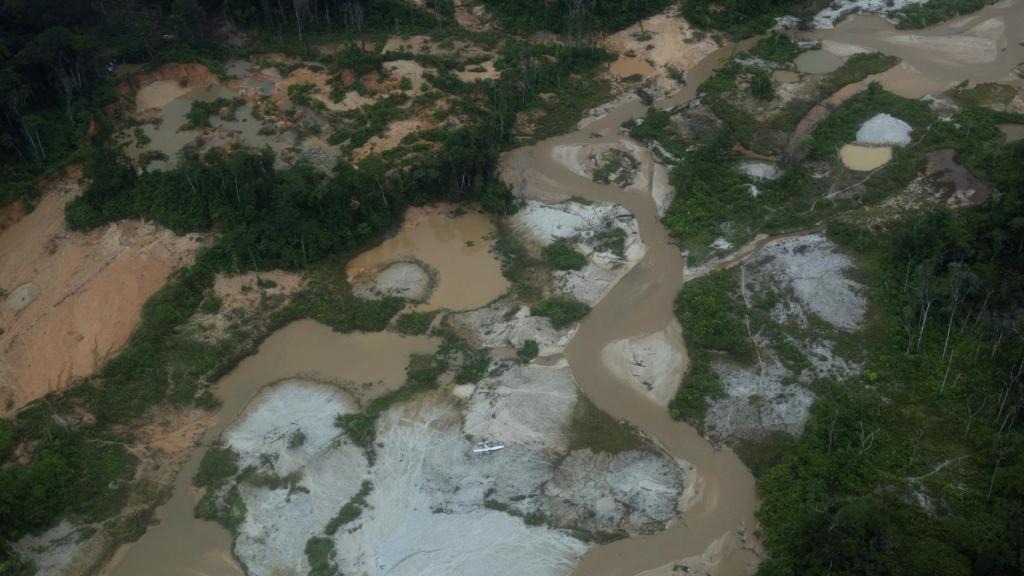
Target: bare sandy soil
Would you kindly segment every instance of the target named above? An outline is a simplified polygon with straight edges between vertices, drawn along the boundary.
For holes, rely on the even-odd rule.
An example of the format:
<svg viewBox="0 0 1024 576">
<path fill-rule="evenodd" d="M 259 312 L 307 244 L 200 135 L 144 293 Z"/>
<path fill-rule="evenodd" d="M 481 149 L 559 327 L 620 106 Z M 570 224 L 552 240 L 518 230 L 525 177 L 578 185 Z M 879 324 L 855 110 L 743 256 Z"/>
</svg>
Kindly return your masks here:
<svg viewBox="0 0 1024 576">
<path fill-rule="evenodd" d="M 179 237 L 155 225 L 137 221 L 125 221 L 83 234 L 67 231 L 64 220 L 64 205 L 79 191 L 73 175 L 50 186 L 34 211 L 0 234 L 0 287 L 9 294 L 0 306 L 0 409 L 6 414 L 49 392 L 64 389 L 79 378 L 89 375 L 124 346 L 139 320 L 143 303 L 162 286 L 171 272 L 190 263 L 201 242 L 194 236 Z"/>
<path fill-rule="evenodd" d="M 472 0 L 456 0 L 453 2 L 455 11 L 455 18 L 459 25 L 471 31 L 486 31 L 491 29 L 491 19 L 484 5 L 476 3 Z"/>
<path fill-rule="evenodd" d="M 141 113 L 154 108 L 161 108 L 173 100 L 198 87 L 210 87 L 220 83 L 220 79 L 204 65 L 196 63 L 174 63 L 164 65 L 152 71 L 137 75 L 118 87 L 119 93 L 126 96 L 135 91 L 135 113 Z"/>
<path fill-rule="evenodd" d="M 844 86 L 823 100 L 806 114 L 797 125 L 795 134 L 800 135 L 809 134 L 831 111 L 836 109 L 848 100 L 865 90 L 873 82 L 880 82 L 885 89 L 907 98 L 919 98 L 927 94 L 939 94 L 947 88 L 949 83 L 925 76 L 906 62 L 901 63 L 884 72 L 872 75 L 860 81 Z"/>
<path fill-rule="evenodd" d="M 687 352 L 682 343 L 681 328 L 677 322 L 672 322 L 662 331 L 625 339 L 617 340 L 603 349 L 601 359 L 612 373 L 622 381 L 649 395 L 662 406 L 667 406 L 675 396 L 683 378 L 683 372 L 688 363 Z"/>
<path fill-rule="evenodd" d="M 396 35 L 388 38 L 381 51 L 382 53 L 393 52 L 409 52 L 443 56 L 459 55 L 464 58 L 473 58 L 491 54 L 479 46 L 465 41 L 437 41 L 426 35 L 418 35 L 404 36 Z"/>
<path fill-rule="evenodd" d="M 425 121 L 415 118 L 410 118 L 390 123 L 382 135 L 372 137 L 362 146 L 353 151 L 353 156 L 357 161 L 365 158 L 373 154 L 379 154 L 385 151 L 390 150 L 398 146 L 407 135 L 430 127 Z"/>
<path fill-rule="evenodd" d="M 887 199 L 882 205 L 884 210 L 871 214 L 868 219 L 872 225 L 882 225 L 897 220 L 905 211 L 930 206 L 944 205 L 950 208 L 968 207 L 982 204 L 995 194 L 989 185 L 975 176 L 957 159 L 955 150 L 949 149 L 940 149 L 928 153 L 924 173 L 920 174 L 901 192 Z"/>
<path fill-rule="evenodd" d="M 657 88 L 667 94 L 680 88 L 678 82 L 670 77 L 668 68 L 672 67 L 683 72 L 690 69 L 719 47 L 717 43 L 702 34 L 698 36 L 694 29 L 674 9 L 651 17 L 607 37 L 602 44 L 607 50 L 619 53 L 619 58 L 610 65 L 609 74 L 613 79 L 620 79 L 639 74 L 653 81 Z"/>
</svg>

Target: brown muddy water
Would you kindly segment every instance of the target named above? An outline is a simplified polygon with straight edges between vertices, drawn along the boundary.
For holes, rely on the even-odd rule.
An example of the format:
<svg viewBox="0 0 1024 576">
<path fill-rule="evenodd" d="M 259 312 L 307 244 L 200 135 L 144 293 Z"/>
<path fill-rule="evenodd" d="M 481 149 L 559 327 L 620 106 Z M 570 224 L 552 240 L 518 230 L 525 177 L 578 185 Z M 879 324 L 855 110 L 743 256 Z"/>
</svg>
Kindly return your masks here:
<svg viewBox="0 0 1024 576">
<path fill-rule="evenodd" d="M 629 421 L 676 457 L 695 466 L 698 485 L 695 498 L 681 519 L 660 533 L 629 538 L 590 549 L 573 573 L 580 575 L 625 575 L 671 572 L 673 562 L 707 552 L 716 575 L 744 575 L 758 562 L 758 544 L 754 535 L 758 500 L 753 476 L 730 449 L 715 449 L 690 426 L 671 419 L 667 411 L 641 392 L 617 380 L 598 358 L 605 346 L 614 341 L 662 330 L 674 318 L 672 303 L 685 275 L 684 259 L 661 224 L 650 196 L 598 185 L 552 160 L 555 146 L 586 144 L 594 131 L 611 138 L 623 120 L 644 114 L 644 106 L 630 101 L 581 130 L 511 152 L 504 160 L 505 172 L 517 175 L 517 192 L 544 199 L 559 199 L 575 195 L 593 200 L 620 203 L 635 214 L 648 253 L 584 319 L 565 353 L 579 386 L 595 404 L 615 418 Z M 379 381 L 383 387 L 400 385 L 409 353 L 431 351 L 437 344 L 427 339 L 412 339 L 390 334 L 336 334 L 313 321 L 299 321 L 270 336 L 256 353 L 220 382 L 216 392 L 225 401 L 213 427 L 204 434 L 203 446 L 214 440 L 264 385 L 285 378 L 307 374 L 331 380 Z M 1024 58 L 1024 0 L 1005 0 L 976 13 L 911 35 L 898 31 L 879 17 L 851 16 L 834 30 L 815 31 L 811 36 L 874 49 L 903 58 L 912 72 L 938 85 L 970 78 L 973 82 L 1010 80 L 1013 67 Z M 374 267 L 401 256 L 420 258 L 439 271 L 441 282 L 427 306 L 467 309 L 483 305 L 506 289 L 490 251 L 489 229 L 477 214 L 451 219 L 440 213 L 423 216 L 357 265 L 362 268 Z M 171 499 L 158 511 L 159 524 L 149 529 L 139 542 L 122 548 L 104 574 L 114 576 L 195 574 L 213 576 L 233 576 L 241 573 L 231 556 L 231 536 L 216 524 L 195 519 L 192 511 L 198 496 L 190 484 L 204 450 L 199 448 L 179 474 Z M 658 106 L 665 107 L 691 100 L 701 82 L 737 48 L 728 46 L 712 54 L 687 73 L 689 86 Z M 948 58 L 943 54 L 958 47 L 966 51 L 960 58 Z M 1010 126 L 1007 137 L 1019 137 L 1024 128 Z"/>
<path fill-rule="evenodd" d="M 186 122 L 186 116 L 194 102 L 209 102 L 219 98 L 231 98 L 238 96 L 237 92 L 226 86 L 219 84 L 203 87 L 181 87 L 177 81 L 159 80 L 142 87 L 136 95 L 136 108 L 139 113 L 156 109 L 155 122 L 141 125 L 139 129 L 149 141 L 143 145 L 132 137 L 126 150 L 129 156 L 137 160 L 147 151 L 159 152 L 167 156 L 167 160 L 153 160 L 149 162 L 150 169 L 168 170 L 177 165 L 177 157 L 182 148 L 196 141 L 200 136 L 200 131 L 183 129 Z M 278 155 L 277 166 L 284 166 L 280 158 L 281 152 L 298 144 L 296 131 L 288 131 L 282 134 L 270 133 L 261 133 L 264 123 L 253 115 L 251 106 L 247 104 L 238 108 L 233 119 L 223 119 L 215 115 L 210 118 L 210 125 L 216 132 L 206 140 L 202 150 L 234 143 L 244 147 L 257 148 L 268 146 Z M 335 157 L 339 155 L 337 147 L 332 147 L 328 153 Z M 309 122 L 319 122 L 314 114 Z"/>
<path fill-rule="evenodd" d="M 893 24 L 876 15 L 855 15 L 848 17 L 833 29 L 816 31 L 808 34 L 813 38 L 836 41 L 872 49 L 901 58 L 926 77 L 936 81 L 955 81 L 969 80 L 974 83 L 1016 80 L 1013 69 L 1024 57 L 1024 0 L 1003 0 L 978 11 L 923 30 L 905 31 L 896 30 Z"/>
<path fill-rule="evenodd" d="M 840 157 L 843 165 L 852 170 L 857 171 L 870 171 L 880 167 L 888 163 L 892 158 L 892 147 L 878 147 L 864 146 L 853 144 L 846 144 L 840 150 Z"/>
<path fill-rule="evenodd" d="M 610 64 L 609 71 L 611 74 L 620 78 L 627 78 L 635 75 L 648 76 L 654 72 L 654 68 L 645 60 L 638 56 L 632 57 L 623 55 Z"/>
<path fill-rule="evenodd" d="M 1024 139 L 1024 124 L 1000 124 L 999 127 L 1001 131 L 1005 134 L 1007 142 L 1015 142 Z"/>
<path fill-rule="evenodd" d="M 510 288 L 493 253 L 495 229 L 489 217 L 483 213 L 468 211 L 456 211 L 453 205 L 408 208 L 402 227 L 396 235 L 350 261 L 347 271 L 350 280 L 362 274 L 371 273 L 393 262 L 412 258 L 422 261 L 437 272 L 436 285 L 428 301 L 419 308 L 428 309 L 470 310 L 481 307 L 500 297 Z"/>
<path fill-rule="evenodd" d="M 648 253 L 597 305 L 583 321 L 565 353 L 580 389 L 600 408 L 615 418 L 633 423 L 676 458 L 692 463 L 699 478 L 698 496 L 680 520 L 657 534 L 632 537 L 592 548 L 573 572 L 578 575 L 629 575 L 666 566 L 682 558 L 697 555 L 718 547 L 716 573 L 741 574 L 757 562 L 757 555 L 740 542 L 737 530 L 751 536 L 756 524 L 757 497 L 754 477 L 730 449 L 715 450 L 692 426 L 671 419 L 667 411 L 644 393 L 617 380 L 604 364 L 596 360 L 606 346 L 615 341 L 663 330 L 674 320 L 673 301 L 684 278 L 684 259 L 659 220 L 652 196 L 625 192 L 615 187 L 598 185 L 553 160 L 555 147 L 587 144 L 595 131 L 609 138 L 624 120 L 644 113 L 643 105 L 635 102 L 623 105 L 582 130 L 512 152 L 505 158 L 505 170 L 522 173 L 526 195 L 549 199 L 577 195 L 594 201 L 619 203 L 635 214 Z M 696 87 L 712 72 L 722 56 L 730 54 L 731 46 L 718 51 L 688 73 L 689 85 L 660 107 L 686 101 L 694 96 Z"/>
<path fill-rule="evenodd" d="M 220 97 L 229 97 L 232 93 L 221 85 L 207 87 L 183 89 L 175 81 L 161 80 L 141 88 L 136 96 L 136 104 L 139 111 L 155 108 L 159 109 L 156 123 L 143 124 L 140 128 L 149 142 L 143 145 L 133 139 L 127 150 L 129 156 L 137 160 L 145 151 L 156 151 L 165 155 L 168 160 L 155 160 L 150 162 L 150 167 L 158 169 L 169 169 L 176 165 L 178 152 L 197 138 L 199 133 L 193 130 L 182 130 L 192 103 L 197 101 L 208 102 Z"/>
<path fill-rule="evenodd" d="M 827 74 L 836 70 L 844 64 L 847 59 L 823 49 L 809 50 L 798 55 L 794 62 L 798 70 L 803 73 L 814 74 Z"/>
<path fill-rule="evenodd" d="M 387 332 L 338 334 L 328 327 L 310 320 L 299 320 L 274 333 L 260 347 L 256 354 L 242 361 L 236 369 L 219 381 L 215 393 L 224 402 L 216 416 L 215 424 L 204 433 L 200 449 L 196 449 L 177 477 L 171 499 L 157 511 L 158 524 L 149 528 L 139 541 L 122 547 L 105 570 L 100 573 L 104 576 L 240 576 L 244 573 L 232 556 L 232 536 L 217 523 L 196 519 L 193 510 L 201 495 L 191 484 L 205 450 L 243 410 L 264 386 L 288 378 L 296 377 L 329 382 L 352 383 L 346 386 L 358 397 L 368 398 L 404 384 L 406 366 L 411 354 L 435 352 L 438 339 L 423 336 L 409 337 Z"/>
</svg>

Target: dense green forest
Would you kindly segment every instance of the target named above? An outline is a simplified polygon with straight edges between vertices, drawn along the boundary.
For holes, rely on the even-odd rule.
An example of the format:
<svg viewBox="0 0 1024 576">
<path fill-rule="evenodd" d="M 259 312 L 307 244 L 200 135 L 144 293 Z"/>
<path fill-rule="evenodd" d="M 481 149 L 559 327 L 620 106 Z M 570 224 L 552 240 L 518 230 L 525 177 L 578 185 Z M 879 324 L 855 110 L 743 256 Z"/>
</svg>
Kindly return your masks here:
<svg viewBox="0 0 1024 576">
<path fill-rule="evenodd" d="M 673 4 L 673 0 L 622 0 L 614 2 L 588 1 L 581 2 L 565 1 L 552 2 L 545 0 L 485 0 L 484 4 L 499 18 L 503 25 L 514 31 L 522 32 L 546 31 L 576 35 L 581 35 L 593 32 L 613 32 L 629 26 L 637 21 L 667 8 Z"/>
<path fill-rule="evenodd" d="M 857 259 L 872 305 L 865 329 L 842 339 L 863 357 L 861 374 L 845 381 L 819 379 L 810 384 L 816 398 L 804 435 L 797 439 L 781 434 L 736 443 L 739 453 L 759 478 L 761 532 L 770 554 L 758 573 L 768 575 L 823 574 L 1020 574 L 1024 568 L 1024 465 L 1019 417 L 1024 398 L 1021 382 L 1024 352 L 1019 313 L 1024 291 L 1024 142 L 1007 144 L 996 123 L 1024 118 L 980 107 L 970 94 L 961 99 L 965 106 L 951 122 L 939 121 L 926 104 L 894 95 L 874 85 L 830 114 L 791 157 L 783 160 L 788 175 L 766 186 L 755 203 L 747 194 L 721 194 L 745 186 L 745 178 L 719 167 L 735 141 L 743 139 L 748 119 L 726 113 L 719 136 L 690 152 L 671 174 L 682 193 L 666 216 L 666 224 L 688 246 L 701 246 L 718 231 L 704 226 L 709 222 L 728 222 L 730 230 L 784 231 L 826 220 L 828 236 Z M 691 355 L 692 368 L 671 408 L 674 416 L 702 427 L 709 403 L 724 393 L 710 359 L 726 357 L 738 363 L 753 362 L 753 347 L 746 335 L 739 273 L 724 270 L 685 285 L 675 303 Z M 861 123 L 881 111 L 897 115 L 916 128 L 913 144 L 899 149 L 891 163 L 863 182 L 856 200 L 812 201 L 822 195 L 802 167 L 802 160 L 836 163 L 839 146 L 852 140 Z M 901 191 L 919 174 L 929 150 L 954 148 L 961 162 L 1000 192 L 982 206 L 952 210 L 941 207 L 907 212 L 888 224 L 867 226 L 872 205 Z M 669 150 L 681 149 L 664 119 L 653 111 L 632 133 L 640 139 L 657 139 Z M 728 101 L 737 70 L 726 66 L 701 89 Z M 755 332 L 780 330 L 771 319 L 750 313 Z M 772 39 L 754 51 L 791 53 Z M 715 110 L 730 110 L 712 99 Z M 786 348 L 775 350 L 784 363 Z"/>
<path fill-rule="evenodd" d="M 133 426 L 157 405 L 214 407 L 208 385 L 251 351 L 265 333 L 294 319 L 312 317 L 339 330 L 382 330 L 403 306 L 394 298 L 371 303 L 357 299 L 343 279 L 345 257 L 377 241 L 400 221 L 406 207 L 434 201 L 476 202 L 495 215 L 513 212 L 516 202 L 497 176 L 499 154 L 516 142 L 511 129 L 518 113 L 545 108 L 551 115 L 534 138 L 574 124 L 576 112 L 603 88 L 591 78 L 610 55 L 586 44 L 593 35 L 621 28 L 673 4 L 666 0 L 598 2 L 484 0 L 503 28 L 521 35 L 544 29 L 570 37 L 567 46 L 544 46 L 506 37 L 497 56 L 500 79 L 472 84 L 460 81 L 440 59 L 435 86 L 456 97 L 468 122 L 456 129 L 432 132 L 397 153 L 337 164 L 327 175 L 304 163 L 281 169 L 270 150 L 187 151 L 173 170 L 139 172 L 112 139 L 115 128 L 105 113 L 117 100 L 108 64 L 202 61 L 215 68 L 239 53 L 222 42 L 226 24 L 251 33 L 256 40 L 308 56 L 311 40 L 336 37 L 352 42 L 325 66 L 375 71 L 382 61 L 356 45 L 395 31 L 449 31 L 454 7 L 450 0 L 427 1 L 422 9 L 400 0 L 155 0 L 0 2 L 0 205 L 37 198 L 37 181 L 69 162 L 82 162 L 90 184 L 66 209 L 72 230 L 88 230 L 125 218 L 149 218 L 177 232 L 215 233 L 218 240 L 149 300 L 129 345 L 97 373 L 66 393 L 51 395 L 0 422 L 0 574 L 30 574 L 8 545 L 67 516 L 83 523 L 110 521 L 133 495 L 137 459 L 129 450 Z M 718 223 L 729 220 L 736 243 L 765 232 L 809 226 L 902 188 L 916 174 L 926 151 L 952 146 L 971 171 L 993 184 L 1002 196 L 980 208 L 917 214 L 882 234 L 839 219 L 828 224 L 829 236 L 857 258 L 868 275 L 875 312 L 863 340 L 869 362 L 854 382 L 822 382 L 804 437 L 760 445 L 748 462 L 759 476 L 761 532 L 770 552 L 760 574 L 1021 574 L 1024 568 L 1024 462 L 1021 458 L 1024 352 L 1019 313 L 1024 284 L 1024 144 L 1004 145 L 995 124 L 1021 118 L 969 105 L 950 123 L 938 123 L 926 105 L 872 88 L 832 114 L 803 145 L 808 159 L 828 160 L 863 120 L 881 109 L 896 112 L 928 136 L 901 150 L 859 198 L 816 203 L 820 190 L 797 161 L 754 202 L 741 174 L 720 168 L 736 143 L 753 146 L 753 119 L 728 105 L 747 69 L 730 63 L 701 89 L 709 105 L 724 121 L 724 129 L 694 148 L 673 139 L 669 113 L 652 109 L 631 134 L 640 141 L 655 140 L 683 159 L 670 174 L 678 195 L 664 222 L 682 243 L 705 246 L 718 235 Z M 190 318 L 211 300 L 215 274 L 272 269 L 305 271 L 310 287 L 256 328 L 215 344 L 199 343 L 183 330 Z M 718 383 L 700 356 L 710 350 L 744 354 L 747 343 L 727 319 L 736 309 L 724 276 L 712 276 L 685 289 L 678 307 L 695 364 L 672 407 L 674 415 L 698 425 Z M 694 25 L 745 37 L 759 32 L 793 3 L 768 0 L 684 1 L 682 12 Z M 823 87 L 821 95 L 894 65 L 892 58 L 865 54 L 851 59 Z M 391 102 L 349 119 L 363 124 L 336 137 L 349 146 L 368 140 L 395 111 Z M 550 297 L 532 308 L 561 326 L 588 312 L 581 302 Z M 114 540 L 137 538 L 151 518 L 152 509 L 108 527 Z M 800 50 L 774 35 L 754 52 L 770 61 L 790 61 Z M 580 267 L 580 254 L 560 244 L 542 255 L 554 270 Z M 774 128 L 789 131 L 807 108 L 794 108 Z M 431 318 L 407 317 L 398 329 L 418 333 Z M 29 445 L 33 457 L 14 461 L 17 448 Z M 927 21 L 934 16 L 908 8 L 907 16 Z M 552 105 L 539 95 L 557 91 L 563 98 Z"/>
<path fill-rule="evenodd" d="M 1023 438 L 1018 421 L 1024 398 L 1021 382 L 1024 343 L 1019 334 L 1019 311 L 1024 292 L 1024 256 L 1021 241 L 1024 147 L 1017 145 L 1001 159 L 1019 168 L 1012 181 L 1003 181 L 1004 199 L 979 209 L 952 212 L 944 210 L 911 216 L 881 242 L 855 226 L 835 226 L 830 235 L 858 256 L 873 276 L 872 292 L 881 309 L 862 340 L 870 351 L 868 364 L 859 381 L 827 384 L 812 410 L 811 422 L 796 447 L 775 466 L 765 470 L 760 481 L 765 539 L 774 557 L 761 568 L 763 574 L 849 573 L 932 574 L 1019 574 L 1024 566 L 1024 459 L 1020 458 Z"/>
</svg>

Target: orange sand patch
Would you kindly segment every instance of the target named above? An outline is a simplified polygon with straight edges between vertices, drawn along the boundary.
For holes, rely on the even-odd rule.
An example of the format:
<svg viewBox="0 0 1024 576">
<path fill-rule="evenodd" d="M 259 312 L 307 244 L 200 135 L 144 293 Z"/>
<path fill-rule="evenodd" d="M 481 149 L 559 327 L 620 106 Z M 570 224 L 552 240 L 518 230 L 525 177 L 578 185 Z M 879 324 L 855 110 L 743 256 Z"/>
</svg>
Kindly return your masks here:
<svg viewBox="0 0 1024 576">
<path fill-rule="evenodd" d="M 467 66 L 465 70 L 456 73 L 459 78 L 465 82 L 472 82 L 478 80 L 495 79 L 500 76 L 500 72 L 496 70 L 493 61 L 487 61 L 471 66 Z M 476 70 L 481 67 L 484 70 Z"/>
<path fill-rule="evenodd" d="M 636 74 L 652 78 L 661 90 L 674 90 L 678 88 L 677 83 L 668 76 L 668 67 L 672 66 L 681 71 L 690 70 L 719 47 L 714 41 L 708 38 L 697 40 L 694 29 L 673 9 L 653 16 L 605 38 L 603 45 L 607 50 L 621 54 L 619 58 L 610 66 L 609 73 L 613 78 L 623 78 Z M 651 35 L 649 39 L 641 40 L 641 23 L 643 33 Z M 630 50 L 635 56 L 625 56 Z"/>
<path fill-rule="evenodd" d="M 196 63 L 174 63 L 164 65 L 152 71 L 138 75 L 118 86 L 118 91 L 123 97 L 135 92 L 135 109 L 137 113 L 154 108 L 161 108 L 171 101 L 196 88 L 209 88 L 220 83 L 219 78 L 203 65 Z"/>
<path fill-rule="evenodd" d="M 275 63 L 287 65 L 291 65 L 299 63 L 298 59 L 292 56 L 281 53 L 263 53 L 259 56 L 264 60 Z"/>
<path fill-rule="evenodd" d="M 240 308 L 251 310 L 257 307 L 261 298 L 261 293 L 269 295 L 290 295 L 297 291 L 302 285 L 302 278 L 299 274 L 281 271 L 270 271 L 258 273 L 249 273 L 233 276 L 218 275 L 215 280 L 214 293 L 222 299 L 222 309 L 236 309 Z M 266 281 L 272 281 L 276 286 L 264 288 L 258 286 L 258 279 Z"/>
<path fill-rule="evenodd" d="M 390 123 L 382 136 L 375 136 L 371 138 L 362 146 L 353 151 L 353 157 L 358 161 L 374 153 L 380 153 L 397 147 L 407 135 L 429 127 L 428 123 L 421 119 L 411 118 Z"/>
<path fill-rule="evenodd" d="M 36 209 L 0 234 L 0 287 L 23 298 L 0 303 L 0 323 L 5 331 L 0 337 L 0 412 L 8 413 L 48 393 L 66 388 L 76 380 L 91 374 L 124 346 L 139 321 L 143 303 L 164 284 L 170 272 L 191 263 L 200 243 L 195 237 L 178 237 L 168 230 L 139 221 L 124 221 L 86 233 L 69 232 L 64 223 L 64 205 L 79 192 L 76 182 L 68 178 L 49 187 Z"/>
<path fill-rule="evenodd" d="M 410 60 L 395 60 L 384 63 L 384 67 L 389 73 L 389 78 L 386 84 L 387 89 L 393 89 L 399 86 L 402 79 L 408 79 L 411 84 L 411 91 L 414 95 L 419 93 L 425 81 L 423 76 L 426 69 L 417 62 Z M 376 81 L 376 75 L 374 74 L 371 80 Z"/>
<path fill-rule="evenodd" d="M 443 47 L 441 42 L 425 35 L 399 36 L 395 35 L 389 37 L 382 49 L 381 53 L 396 52 L 412 52 L 418 54 L 427 54 L 443 56 L 457 55 L 461 58 L 473 58 L 483 55 L 493 55 L 479 46 L 468 42 L 460 41 L 445 42 Z"/>
<path fill-rule="evenodd" d="M 314 71 L 307 68 L 296 68 L 288 76 L 275 85 L 275 90 L 283 100 L 287 97 L 287 88 L 292 85 L 307 84 L 312 84 L 316 87 L 313 91 L 312 96 L 323 103 L 327 109 L 334 111 L 346 110 L 363 105 L 364 101 L 351 101 L 347 98 L 339 102 L 332 101 L 329 96 L 330 90 L 328 83 L 331 77 L 327 73 Z"/>
<path fill-rule="evenodd" d="M 157 452 L 166 455 L 184 455 L 200 438 L 203 432 L 215 421 L 213 413 L 195 409 L 185 410 L 172 409 L 161 413 L 160 421 L 137 428 L 133 431 L 136 441 L 136 446 L 142 448 L 148 452 Z"/>
</svg>

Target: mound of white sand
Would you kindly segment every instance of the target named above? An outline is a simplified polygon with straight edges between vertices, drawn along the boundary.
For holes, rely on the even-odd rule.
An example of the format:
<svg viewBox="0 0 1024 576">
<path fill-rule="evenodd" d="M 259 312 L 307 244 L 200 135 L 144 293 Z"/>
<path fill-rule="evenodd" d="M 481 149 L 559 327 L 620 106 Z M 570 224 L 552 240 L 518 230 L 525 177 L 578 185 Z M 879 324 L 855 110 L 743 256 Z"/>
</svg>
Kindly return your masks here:
<svg viewBox="0 0 1024 576">
<path fill-rule="evenodd" d="M 354 293 L 358 296 L 365 299 L 380 299 L 386 297 L 396 297 L 416 301 L 425 300 L 429 295 L 431 287 L 430 276 L 424 266 L 416 262 L 395 262 L 382 269 L 371 279 L 356 279 Z"/>
<path fill-rule="evenodd" d="M 560 450 L 567 449 L 567 440 L 563 431 L 567 426 L 577 399 L 577 392 L 572 373 L 563 361 L 559 366 L 550 367 L 537 365 L 513 366 L 498 376 L 485 378 L 478 384 L 466 414 L 464 428 L 468 434 L 497 441 Z"/>
<path fill-rule="evenodd" d="M 775 164 L 767 162 L 755 161 L 741 161 L 736 166 L 737 170 L 752 178 L 759 180 L 773 180 L 779 177 L 779 170 Z"/>
<path fill-rule="evenodd" d="M 546 317 L 531 316 L 528 306 L 513 306 L 504 301 L 500 301 L 485 307 L 469 311 L 451 314 L 446 318 L 452 325 L 472 341 L 476 346 L 488 348 L 521 348 L 528 339 L 538 343 L 540 356 L 546 356 L 561 353 L 575 332 L 575 325 L 559 330 L 554 328 Z"/>
<path fill-rule="evenodd" d="M 531 201 L 512 218 L 513 227 L 534 245 L 546 246 L 559 239 L 576 239 L 576 249 L 586 256 L 588 264 L 581 270 L 558 271 L 554 275 L 556 289 L 564 295 L 571 296 L 592 306 L 598 302 L 646 253 L 646 247 L 641 240 L 638 226 L 632 213 L 621 206 L 612 204 L 594 204 L 586 205 L 571 201 L 553 204 Z M 623 241 L 621 254 L 613 253 L 601 237 L 621 232 Z"/>
<path fill-rule="evenodd" d="M 617 378 L 650 395 L 662 405 L 666 405 L 674 397 L 680 383 L 685 365 L 685 351 L 682 346 L 681 329 L 678 323 L 673 321 L 664 329 L 658 332 L 615 341 L 607 345 L 602 351 L 602 360 L 608 368 Z"/>
<path fill-rule="evenodd" d="M 895 145 L 900 146 L 910 144 L 912 127 L 904 121 L 885 113 L 880 113 L 865 122 L 858 130 L 856 137 L 856 141 L 861 144 L 878 145 Z"/>
</svg>

